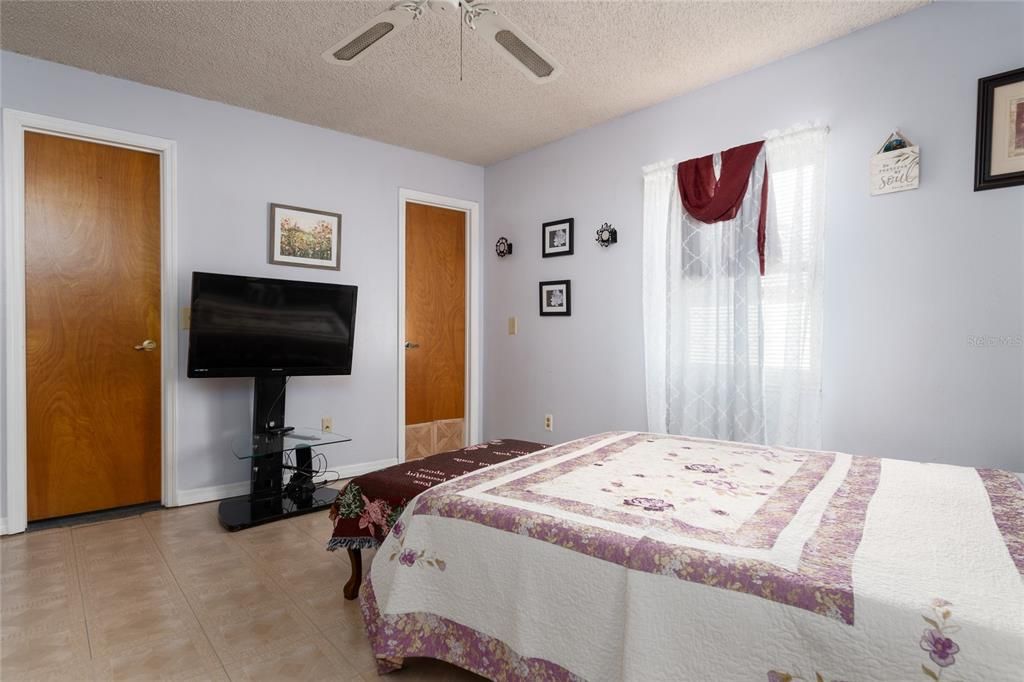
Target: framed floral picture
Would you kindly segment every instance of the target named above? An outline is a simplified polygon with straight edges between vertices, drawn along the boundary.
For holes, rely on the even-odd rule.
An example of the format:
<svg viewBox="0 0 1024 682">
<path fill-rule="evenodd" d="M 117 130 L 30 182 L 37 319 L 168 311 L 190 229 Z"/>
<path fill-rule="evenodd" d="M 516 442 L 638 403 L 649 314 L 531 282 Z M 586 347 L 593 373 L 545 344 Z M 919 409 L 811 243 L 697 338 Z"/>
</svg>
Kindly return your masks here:
<svg viewBox="0 0 1024 682">
<path fill-rule="evenodd" d="M 269 211 L 269 230 L 268 261 L 273 264 L 340 270 L 341 214 L 271 203 Z"/>
<path fill-rule="evenodd" d="M 544 316 L 571 316 L 571 280 L 558 280 L 556 281 L 543 281 L 539 283 L 539 315 Z"/>
<path fill-rule="evenodd" d="M 569 218 L 556 221 L 542 223 L 542 258 L 573 255 L 574 246 L 573 242 L 574 234 L 574 218 Z"/>
<path fill-rule="evenodd" d="M 976 146 L 975 191 L 992 189 L 1024 184 L 1024 67 L 1014 70 L 979 79 Z"/>
</svg>

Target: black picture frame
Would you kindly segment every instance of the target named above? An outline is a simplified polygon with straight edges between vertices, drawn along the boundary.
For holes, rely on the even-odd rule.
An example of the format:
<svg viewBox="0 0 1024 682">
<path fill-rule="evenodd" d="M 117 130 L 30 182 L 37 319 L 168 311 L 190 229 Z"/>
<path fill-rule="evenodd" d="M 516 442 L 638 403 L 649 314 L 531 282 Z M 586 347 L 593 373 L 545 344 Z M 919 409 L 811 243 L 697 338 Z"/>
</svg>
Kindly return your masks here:
<svg viewBox="0 0 1024 682">
<path fill-rule="evenodd" d="M 539 281 L 539 314 L 542 316 L 571 316 L 571 280 Z M 564 310 L 558 310 L 546 309 L 545 300 L 545 287 L 557 287 L 560 286 L 564 289 L 564 300 L 565 298 Z"/>
<path fill-rule="evenodd" d="M 574 218 L 568 218 L 554 221 L 546 222 L 542 224 L 542 257 L 545 258 L 574 255 Z M 562 226 L 567 226 L 567 248 L 561 247 L 554 247 L 549 242 L 549 232 Z M 553 248 L 557 248 L 560 250 L 552 251 Z"/>
<path fill-rule="evenodd" d="M 995 94 L 996 89 L 1024 81 L 1024 67 L 979 79 L 978 86 L 975 174 L 974 191 L 1002 188 L 1024 184 L 1024 170 L 994 175 L 990 172 L 993 155 L 993 117 Z"/>
</svg>

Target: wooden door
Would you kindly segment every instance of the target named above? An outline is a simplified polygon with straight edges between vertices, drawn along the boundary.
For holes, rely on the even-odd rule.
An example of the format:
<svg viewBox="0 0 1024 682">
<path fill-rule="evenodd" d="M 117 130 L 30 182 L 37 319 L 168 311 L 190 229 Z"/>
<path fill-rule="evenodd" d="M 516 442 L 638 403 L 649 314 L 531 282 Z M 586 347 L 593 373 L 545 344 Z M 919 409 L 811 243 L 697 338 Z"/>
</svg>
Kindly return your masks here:
<svg viewBox="0 0 1024 682">
<path fill-rule="evenodd" d="M 159 500 L 161 496 L 161 363 L 159 349 L 135 350 L 146 340 L 160 342 L 160 158 L 155 154 L 45 134 L 25 133 L 25 218 L 28 519 L 35 520 Z"/>
<path fill-rule="evenodd" d="M 465 429 L 466 273 L 466 213 L 459 211 L 412 203 L 406 203 L 405 292 L 406 359 L 405 384 L 406 458 L 414 458 L 464 446 Z"/>
</svg>

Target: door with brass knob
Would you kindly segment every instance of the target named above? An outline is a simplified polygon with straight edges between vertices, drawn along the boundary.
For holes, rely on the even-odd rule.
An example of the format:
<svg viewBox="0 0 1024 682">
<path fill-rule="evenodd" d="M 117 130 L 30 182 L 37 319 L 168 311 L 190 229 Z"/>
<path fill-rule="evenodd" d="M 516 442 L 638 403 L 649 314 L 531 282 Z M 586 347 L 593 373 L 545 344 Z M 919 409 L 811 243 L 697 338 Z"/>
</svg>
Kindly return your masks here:
<svg viewBox="0 0 1024 682">
<path fill-rule="evenodd" d="M 29 132 L 24 136 L 24 160 L 27 458 L 27 504 L 29 521 L 161 500 L 161 356 L 157 342 L 161 339 L 160 306 L 160 155 L 88 141 Z"/>
</svg>

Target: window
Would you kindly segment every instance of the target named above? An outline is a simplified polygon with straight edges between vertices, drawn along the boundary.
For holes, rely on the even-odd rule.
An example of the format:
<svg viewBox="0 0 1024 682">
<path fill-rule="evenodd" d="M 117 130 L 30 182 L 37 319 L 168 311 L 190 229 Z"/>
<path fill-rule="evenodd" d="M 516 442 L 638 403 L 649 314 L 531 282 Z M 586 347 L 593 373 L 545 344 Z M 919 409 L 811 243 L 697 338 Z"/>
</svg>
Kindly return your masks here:
<svg viewBox="0 0 1024 682">
<path fill-rule="evenodd" d="M 769 175 L 769 199 L 764 277 L 760 275 L 756 240 L 758 207 L 747 192 L 737 218 L 712 224 L 699 223 L 683 209 L 676 184 L 675 164 L 665 163 L 644 169 L 644 322 L 648 428 L 655 431 L 813 448 L 820 447 L 820 386 L 825 155 L 826 128 L 807 128 L 770 138 L 764 146 Z M 761 187 L 758 172 L 763 163 L 755 165 L 750 186 Z"/>
</svg>

